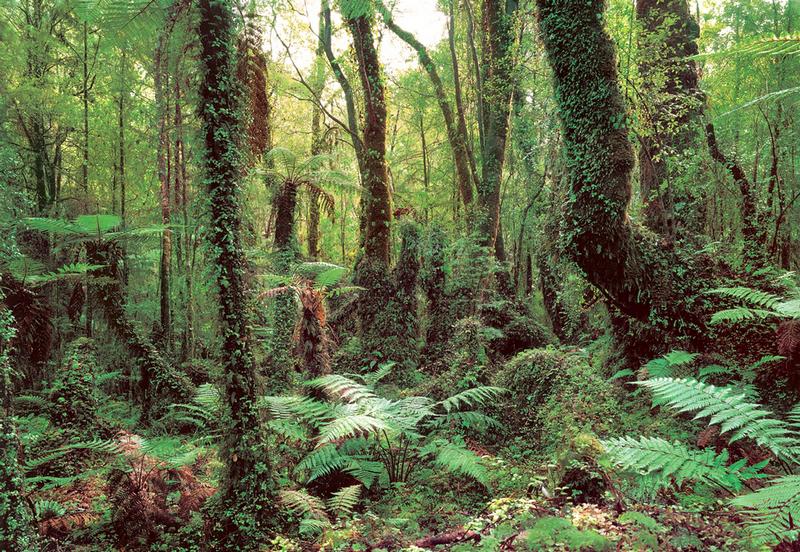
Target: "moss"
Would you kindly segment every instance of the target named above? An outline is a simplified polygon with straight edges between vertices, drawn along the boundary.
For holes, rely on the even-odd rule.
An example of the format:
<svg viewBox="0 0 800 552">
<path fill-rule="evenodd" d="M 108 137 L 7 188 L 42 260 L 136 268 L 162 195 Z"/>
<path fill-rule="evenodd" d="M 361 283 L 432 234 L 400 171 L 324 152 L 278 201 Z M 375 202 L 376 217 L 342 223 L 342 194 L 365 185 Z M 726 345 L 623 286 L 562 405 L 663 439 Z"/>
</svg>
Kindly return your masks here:
<svg viewBox="0 0 800 552">
<path fill-rule="evenodd" d="M 97 405 L 94 393 L 94 386 L 93 381 L 96 374 L 96 364 L 93 341 L 86 338 L 79 338 L 68 345 L 67 352 L 63 362 L 56 375 L 56 379 L 49 396 L 51 421 L 60 427 L 67 429 L 76 436 L 83 438 L 96 434 L 98 428 Z"/>
<path fill-rule="evenodd" d="M 241 240 L 240 163 L 238 85 L 235 77 L 234 54 L 235 30 L 231 3 L 226 0 L 201 0 L 199 4 L 200 22 L 198 28 L 202 74 L 200 96 L 205 150 L 203 156 L 209 215 L 208 233 L 218 295 L 219 318 L 222 341 L 221 357 L 224 375 L 224 394 L 226 411 L 225 434 L 221 453 L 226 469 L 218 493 L 209 508 L 212 519 L 209 527 L 214 548 L 218 550 L 257 550 L 265 536 L 278 522 L 275 493 L 276 489 L 267 448 L 268 441 L 257 405 L 259 389 L 250 336 L 250 318 L 245 299 L 245 260 Z M 285 366 L 273 366 L 277 370 L 284 370 Z"/>
<path fill-rule="evenodd" d="M 442 355 L 447 341 L 448 331 L 453 321 L 448 294 L 446 289 L 447 275 L 446 268 L 447 236 L 441 226 L 435 224 L 431 226 L 425 241 L 420 279 L 427 303 L 427 318 L 423 356 L 426 365 L 434 363 Z"/>
<path fill-rule="evenodd" d="M 498 414 L 505 431 L 504 437 L 509 441 L 517 439 L 533 448 L 539 453 L 547 451 L 555 454 L 574 437 L 583 433 L 605 434 L 617 426 L 620 410 L 613 386 L 597 373 L 581 356 L 548 348 L 523 351 L 507 362 L 492 379 L 492 384 L 505 388 L 508 392 L 503 402 L 498 408 Z"/>
<path fill-rule="evenodd" d="M 23 480 L 21 474 L 18 455 L 19 444 L 14 426 L 11 420 L 4 415 L 0 422 L 0 550 L 4 550 L 26 552 L 38 549 L 34 535 L 23 489 Z"/>
</svg>

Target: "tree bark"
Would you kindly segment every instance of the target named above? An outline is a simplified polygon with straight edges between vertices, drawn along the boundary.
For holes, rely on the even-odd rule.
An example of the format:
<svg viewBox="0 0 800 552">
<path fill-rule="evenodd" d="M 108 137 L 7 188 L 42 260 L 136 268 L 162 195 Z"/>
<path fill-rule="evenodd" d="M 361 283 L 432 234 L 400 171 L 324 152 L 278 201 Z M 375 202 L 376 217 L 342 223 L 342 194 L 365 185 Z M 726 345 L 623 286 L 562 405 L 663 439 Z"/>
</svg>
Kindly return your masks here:
<svg viewBox="0 0 800 552">
<path fill-rule="evenodd" d="M 573 2 L 569 0 L 537 0 L 540 27 L 548 59 L 553 72 L 557 103 L 564 134 L 564 146 L 569 174 L 569 192 L 565 207 L 564 232 L 568 252 L 593 284 L 624 313 L 643 320 L 647 319 L 653 303 L 651 295 L 652 270 L 628 218 L 627 210 L 631 197 L 631 174 L 634 164 L 634 155 L 624 123 L 626 110 L 618 84 L 614 46 L 603 26 L 604 1 Z"/>
<path fill-rule="evenodd" d="M 220 490 L 220 499 L 213 534 L 220 550 L 249 550 L 258 548 L 258 539 L 275 520 L 274 488 L 264 432 L 257 406 L 258 388 L 248 320 L 244 278 L 246 263 L 240 238 L 241 216 L 240 190 L 241 166 L 237 137 L 241 128 L 238 118 L 238 104 L 234 57 L 234 28 L 232 7 L 228 0 L 200 0 L 199 41 L 201 45 L 202 77 L 200 95 L 205 150 L 203 159 L 210 214 L 208 233 L 216 275 L 222 344 L 222 361 L 225 384 L 224 395 L 229 423 L 222 450 L 226 471 Z"/>
<path fill-rule="evenodd" d="M 643 106 L 641 116 L 645 125 L 639 156 L 641 194 L 644 202 L 645 223 L 651 229 L 671 240 L 676 236 L 677 226 L 686 226 L 689 230 L 699 231 L 699 224 L 688 219 L 689 215 L 683 215 L 679 221 L 674 207 L 678 203 L 685 204 L 684 210 L 689 212 L 692 199 L 687 191 L 676 188 L 673 181 L 681 173 L 670 165 L 670 160 L 683 158 L 692 147 L 697 131 L 696 125 L 702 112 L 703 95 L 699 88 L 696 62 L 688 58 L 698 53 L 696 41 L 699 35 L 699 29 L 690 12 L 686 0 L 636 0 L 636 15 L 641 28 L 639 44 L 639 71 L 643 81 L 643 97 L 651 99 L 650 103 Z"/>
<path fill-rule="evenodd" d="M 364 150 L 364 192 L 363 196 L 365 220 L 363 241 L 364 253 L 363 260 L 376 267 L 381 266 L 388 268 L 390 261 L 390 234 L 392 214 L 391 207 L 391 196 L 385 159 L 387 113 L 385 99 L 384 80 L 374 41 L 371 16 L 363 15 L 346 21 L 352 34 L 364 99 L 364 124 L 362 141 Z"/>
<path fill-rule="evenodd" d="M 484 139 L 482 149 L 482 178 L 478 188 L 479 222 L 481 238 L 485 245 L 493 247 L 497 239 L 500 219 L 500 190 L 502 179 L 505 151 L 514 86 L 514 52 L 515 36 L 513 30 L 513 20 L 519 4 L 514 0 L 484 0 L 482 25 L 483 29 L 483 65 L 481 104 L 481 114 Z"/>
<path fill-rule="evenodd" d="M 427 73 L 433 86 L 435 95 L 444 120 L 449 143 L 452 151 L 459 188 L 465 207 L 469 210 L 473 200 L 473 180 L 470 168 L 471 162 L 467 143 L 466 128 L 456 123 L 450 103 L 447 98 L 442 81 L 435 64 L 424 45 L 417 40 L 411 33 L 403 29 L 391 18 L 391 13 L 379 2 L 379 7 L 385 24 L 392 32 L 412 48 L 416 52 L 421 65 Z"/>
</svg>

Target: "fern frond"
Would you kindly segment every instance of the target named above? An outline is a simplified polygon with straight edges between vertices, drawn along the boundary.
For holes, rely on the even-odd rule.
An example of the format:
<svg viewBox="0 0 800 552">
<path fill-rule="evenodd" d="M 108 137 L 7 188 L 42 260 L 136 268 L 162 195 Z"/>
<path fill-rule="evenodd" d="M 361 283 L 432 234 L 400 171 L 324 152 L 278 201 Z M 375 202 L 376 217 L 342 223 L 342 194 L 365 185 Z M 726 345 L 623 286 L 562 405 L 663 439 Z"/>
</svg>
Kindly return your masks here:
<svg viewBox="0 0 800 552">
<path fill-rule="evenodd" d="M 699 54 L 692 58 L 697 59 L 710 58 L 720 56 L 731 57 L 729 56 L 744 57 L 766 57 L 795 55 L 800 54 L 800 35 L 796 34 L 788 34 L 781 36 L 760 38 L 740 44 L 734 46 L 725 50 L 714 52 Z"/>
<path fill-rule="evenodd" d="M 791 531 L 797 532 L 798 528 L 795 521 L 800 515 L 800 475 L 788 475 L 773 480 L 771 485 L 754 492 L 735 498 L 731 501 L 733 505 L 744 509 L 750 519 L 748 524 L 752 535 L 758 540 L 764 542 L 774 542 L 778 540 L 784 540 Z"/>
<path fill-rule="evenodd" d="M 332 419 L 333 415 L 331 407 L 324 403 L 308 397 L 290 396 L 267 396 L 260 399 L 258 405 L 263 408 L 267 407 L 274 418 L 281 419 L 294 419 L 298 418 L 316 427 Z"/>
<path fill-rule="evenodd" d="M 353 414 L 336 418 L 332 421 L 324 425 L 320 428 L 319 443 L 324 444 L 359 435 L 366 435 L 375 434 L 382 430 L 390 430 L 389 425 L 383 420 L 371 416 L 359 414 Z"/>
<path fill-rule="evenodd" d="M 488 473 L 480 458 L 473 452 L 461 446 L 456 445 L 451 442 L 439 448 L 434 459 L 434 463 L 452 473 L 467 476 L 485 485 L 487 484 Z"/>
<path fill-rule="evenodd" d="M 328 521 L 328 517 L 325 508 L 325 504 L 321 499 L 301 490 L 281 490 L 279 493 L 279 500 L 292 512 L 301 516 L 306 516 L 320 520 Z"/>
<path fill-rule="evenodd" d="M 654 403 L 666 405 L 680 412 L 695 412 L 695 419 L 709 418 L 709 424 L 720 424 L 720 434 L 733 432 L 728 441 L 732 442 L 748 436 L 758 444 L 768 448 L 779 457 L 790 459 L 795 458 L 799 443 L 795 432 L 784 421 L 773 418 L 772 413 L 762 408 L 758 404 L 748 402 L 745 395 L 732 388 L 721 388 L 689 378 L 657 378 L 635 383 L 649 389 L 654 395 Z"/>
<path fill-rule="evenodd" d="M 350 515 L 353 511 L 360 498 L 361 492 L 361 484 L 354 485 L 345 487 L 333 493 L 331 497 L 326 502 L 328 511 L 337 515 L 337 517 L 342 517 Z"/>
<path fill-rule="evenodd" d="M 340 452 L 335 445 L 329 444 L 317 448 L 310 453 L 299 462 L 294 469 L 295 473 L 299 473 L 308 472 L 307 483 L 341 469 L 343 469 L 351 464 L 351 457 Z"/>
<path fill-rule="evenodd" d="M 358 402 L 367 399 L 374 399 L 376 396 L 368 386 L 357 383 L 352 379 L 342 375 L 335 374 L 331 374 L 305 382 L 305 385 L 322 390 L 329 395 L 350 402 Z"/>
<path fill-rule="evenodd" d="M 53 518 L 63 516 L 67 511 L 65 506 L 53 500 L 44 499 L 42 500 L 37 500 L 34 505 L 35 517 L 37 521 L 42 521 Z"/>
<path fill-rule="evenodd" d="M 437 405 L 444 409 L 448 413 L 465 405 L 472 407 L 485 404 L 496 399 L 507 391 L 501 387 L 481 386 L 461 392 L 437 403 Z"/>
<path fill-rule="evenodd" d="M 761 309 L 754 309 L 746 307 L 736 307 L 729 309 L 724 309 L 713 314 L 710 321 L 711 324 L 728 323 L 734 324 L 745 321 L 759 319 L 763 319 L 775 316 L 775 312 Z"/>
<path fill-rule="evenodd" d="M 672 368 L 692 363 L 698 355 L 697 353 L 690 353 L 680 350 L 675 350 L 659 358 L 652 360 L 645 364 L 644 368 L 650 377 L 664 377 L 672 375 Z"/>
<path fill-rule="evenodd" d="M 727 450 L 717 455 L 713 449 L 693 450 L 678 442 L 670 442 L 657 437 L 641 437 L 637 438 L 629 437 L 613 438 L 600 442 L 616 464 L 624 469 L 648 475 L 656 475 L 665 480 L 672 478 L 679 484 L 687 480 L 706 480 L 731 490 L 741 489 L 743 480 L 758 477 L 757 470 L 764 466 L 757 465 L 748 467 L 741 461 L 728 467 L 727 463 L 729 458 Z"/>
<path fill-rule="evenodd" d="M 723 287 L 710 290 L 709 293 L 732 298 L 756 306 L 768 309 L 773 309 L 775 305 L 781 302 L 781 298 L 771 293 L 756 289 L 740 286 L 735 287 Z"/>
</svg>

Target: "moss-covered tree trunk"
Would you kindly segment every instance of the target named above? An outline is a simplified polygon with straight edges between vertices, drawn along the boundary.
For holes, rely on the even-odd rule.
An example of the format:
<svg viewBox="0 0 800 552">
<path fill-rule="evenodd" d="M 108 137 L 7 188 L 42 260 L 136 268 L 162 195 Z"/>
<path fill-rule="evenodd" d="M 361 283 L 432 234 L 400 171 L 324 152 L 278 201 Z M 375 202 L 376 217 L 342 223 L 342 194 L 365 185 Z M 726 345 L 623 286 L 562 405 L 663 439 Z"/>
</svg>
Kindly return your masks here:
<svg viewBox="0 0 800 552">
<path fill-rule="evenodd" d="M 515 47 L 514 18 L 519 4 L 513 0 L 483 0 L 483 51 L 480 123 L 483 130 L 482 175 L 478 188 L 479 225 L 482 243 L 495 249 L 500 223 L 500 193 L 514 84 L 514 59 Z"/>
<path fill-rule="evenodd" d="M 373 17 L 370 13 L 346 20 L 353 38 L 353 44 L 358 64 L 363 96 L 364 108 L 363 143 L 365 152 L 364 193 L 362 199 L 364 203 L 365 223 L 363 240 L 364 260 L 371 264 L 388 266 L 390 261 L 391 199 L 385 156 L 386 152 L 386 136 L 387 114 L 384 77 L 376 49 L 373 33 Z"/>
<path fill-rule="evenodd" d="M 149 419 L 158 413 L 159 409 L 171 403 L 188 399 L 191 393 L 191 384 L 186 377 L 169 364 L 149 339 L 138 330 L 125 309 L 126 297 L 122 282 L 122 265 L 123 251 L 117 243 L 109 241 L 94 241 L 86 243 L 87 261 L 104 267 L 90 272 L 95 281 L 93 297 L 99 304 L 107 324 L 139 368 L 140 376 L 139 386 L 143 414 L 145 419 Z"/>
<path fill-rule="evenodd" d="M 266 445 L 266 438 L 256 405 L 257 393 L 256 369 L 251 350 L 244 282 L 245 260 L 240 239 L 241 213 L 239 181 L 241 176 L 241 166 L 237 140 L 240 128 L 238 113 L 237 83 L 235 76 L 233 14 L 231 0 L 200 0 L 199 41 L 201 45 L 202 77 L 200 95 L 205 150 L 203 159 L 210 214 L 209 235 L 218 291 L 225 403 L 227 408 L 228 424 L 223 449 L 226 472 L 221 486 L 213 533 L 219 550 L 244 550 L 257 549 L 263 532 L 274 520 L 274 487 Z"/>
<path fill-rule="evenodd" d="M 636 15 L 641 27 L 639 43 L 639 71 L 643 81 L 641 118 L 644 123 L 639 154 L 641 196 L 645 204 L 645 222 L 648 227 L 670 239 L 674 238 L 679 226 L 695 233 L 700 230 L 700 221 L 691 212 L 693 199 L 686 189 L 679 184 L 681 159 L 690 153 L 699 133 L 697 124 L 702 113 L 703 95 L 699 88 L 696 63 L 689 58 L 698 53 L 696 41 L 699 35 L 699 29 L 691 14 L 686 0 L 637 0 Z M 676 212 L 677 205 L 682 205 L 683 212 Z"/>
<path fill-rule="evenodd" d="M 566 0 L 537 0 L 540 26 L 549 62 L 553 72 L 558 109 L 564 132 L 564 142 L 569 179 L 563 231 L 569 253 L 591 282 L 601 290 L 614 305 L 627 314 L 646 320 L 652 305 L 651 289 L 653 272 L 626 212 L 631 198 L 631 172 L 634 166 L 634 154 L 625 124 L 627 113 L 618 84 L 614 46 L 604 28 L 604 1 L 575 2 Z"/>
<path fill-rule="evenodd" d="M 346 21 L 352 35 L 362 89 L 364 122 L 361 142 L 363 146 L 363 168 L 362 175 L 364 191 L 362 195 L 362 254 L 356 267 L 355 283 L 367 289 L 359 299 L 358 309 L 362 335 L 368 348 L 372 351 L 381 339 L 380 330 L 375 320 L 385 306 L 390 288 L 389 268 L 390 262 L 390 235 L 392 218 L 391 195 L 385 158 L 387 114 L 385 95 L 384 75 L 378 58 L 373 31 L 374 14 L 368 10 L 359 10 L 367 13 L 350 14 Z"/>
</svg>

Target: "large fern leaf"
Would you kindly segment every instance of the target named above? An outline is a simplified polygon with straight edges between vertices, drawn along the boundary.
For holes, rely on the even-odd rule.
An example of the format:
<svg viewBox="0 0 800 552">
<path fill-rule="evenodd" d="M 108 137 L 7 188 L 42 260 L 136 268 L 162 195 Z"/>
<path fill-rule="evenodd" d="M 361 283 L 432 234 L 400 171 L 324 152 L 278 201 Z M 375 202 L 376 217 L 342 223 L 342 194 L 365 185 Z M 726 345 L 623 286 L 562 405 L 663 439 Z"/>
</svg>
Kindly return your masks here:
<svg viewBox="0 0 800 552">
<path fill-rule="evenodd" d="M 754 537 L 760 541 L 771 542 L 778 540 L 789 540 L 798 533 L 797 521 L 800 517 L 800 475 L 789 475 L 775 479 L 772 484 L 755 492 L 732 499 L 732 504 L 745 510 L 750 518 L 750 530 Z"/>
<path fill-rule="evenodd" d="M 721 434 L 730 433 L 729 441 L 733 442 L 745 437 L 751 438 L 758 444 L 768 448 L 779 457 L 790 460 L 796 457 L 798 450 L 798 441 L 796 432 L 792 430 L 786 422 L 772 417 L 772 413 L 755 403 L 748 402 L 746 395 L 732 388 L 721 388 L 689 378 L 656 378 L 636 383 L 647 388 L 654 394 L 656 404 L 664 404 L 680 412 L 695 412 L 695 419 L 709 418 L 709 424 L 719 424 Z"/>
<path fill-rule="evenodd" d="M 713 449 L 693 450 L 678 442 L 672 442 L 656 437 L 641 437 L 637 438 L 629 437 L 613 438 L 601 442 L 616 464 L 624 469 L 648 475 L 656 475 L 665 480 L 672 478 L 679 484 L 687 480 L 703 480 L 714 483 L 730 490 L 739 490 L 744 480 L 759 477 L 758 472 L 764 465 L 746 466 L 746 461 L 740 461 L 729 466 L 727 449 L 718 455 Z"/>
</svg>

